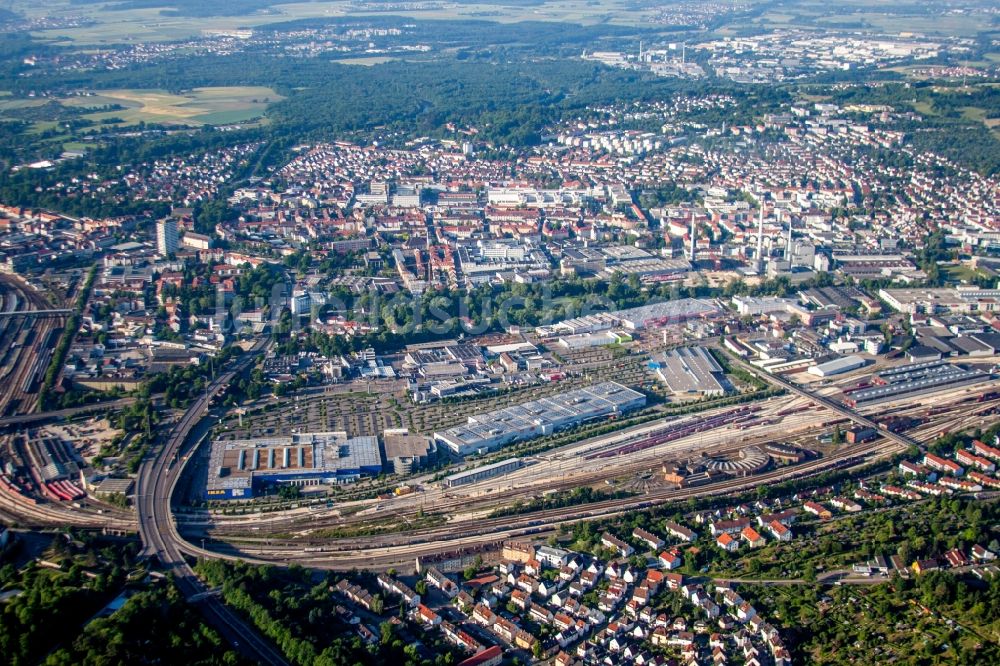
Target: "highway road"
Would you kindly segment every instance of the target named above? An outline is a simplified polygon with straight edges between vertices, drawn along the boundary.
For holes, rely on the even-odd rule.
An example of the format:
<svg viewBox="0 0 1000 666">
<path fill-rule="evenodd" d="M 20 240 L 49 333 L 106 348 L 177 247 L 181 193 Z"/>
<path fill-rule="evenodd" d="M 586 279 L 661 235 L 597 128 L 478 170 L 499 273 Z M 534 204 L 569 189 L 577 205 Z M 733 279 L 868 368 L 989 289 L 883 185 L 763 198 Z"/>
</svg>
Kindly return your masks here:
<svg viewBox="0 0 1000 666">
<path fill-rule="evenodd" d="M 139 471 L 136 490 L 139 530 L 145 554 L 158 560 L 164 569 L 173 575 L 176 584 L 186 598 L 199 597 L 198 606 L 208 622 L 237 649 L 256 663 L 284 666 L 287 662 L 280 651 L 215 596 L 205 594 L 208 590 L 185 559 L 181 547 L 183 543 L 172 517 L 171 500 L 185 463 L 180 454 L 191 432 L 205 417 L 212 397 L 237 375 L 247 369 L 252 363 L 270 344 L 270 340 L 262 337 L 252 349 L 209 384 L 205 391 L 187 410 L 173 429 L 169 440 L 156 454 L 145 461 Z"/>
</svg>

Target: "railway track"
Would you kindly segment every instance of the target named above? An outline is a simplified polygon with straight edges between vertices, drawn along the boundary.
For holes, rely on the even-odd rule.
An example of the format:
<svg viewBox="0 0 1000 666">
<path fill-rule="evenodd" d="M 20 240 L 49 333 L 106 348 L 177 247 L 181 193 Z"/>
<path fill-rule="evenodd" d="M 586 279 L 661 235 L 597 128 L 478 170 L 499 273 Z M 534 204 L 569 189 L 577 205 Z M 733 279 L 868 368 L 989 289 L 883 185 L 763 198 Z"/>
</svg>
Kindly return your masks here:
<svg viewBox="0 0 1000 666">
<path fill-rule="evenodd" d="M 606 500 L 585 505 L 538 511 L 526 514 L 476 520 L 474 528 L 462 522 L 405 533 L 338 539 L 311 539 L 307 536 L 283 541 L 272 537 L 252 537 L 230 538 L 229 545 L 219 545 L 223 551 L 198 549 L 189 544 L 191 555 L 240 558 L 255 557 L 267 562 L 294 561 L 311 566 L 334 568 L 399 563 L 420 554 L 433 554 L 462 545 L 537 533 L 584 520 L 603 518 L 692 498 L 722 495 L 748 490 L 760 485 L 805 478 L 836 469 L 852 469 L 902 452 L 905 448 L 901 442 L 882 437 L 872 442 L 848 446 L 828 456 L 798 465 L 691 489 L 657 489 L 627 500 Z M 907 432 L 908 437 L 924 441 L 934 438 L 943 430 L 968 428 L 983 420 L 980 413 L 984 408 L 997 407 L 998 399 L 968 403 L 966 398 L 950 404 L 947 417 L 934 419 Z M 900 409 L 899 414 L 927 412 L 928 408 L 921 404 Z M 373 554 L 373 549 L 382 549 L 385 554 Z M 578 486 L 575 480 L 566 485 Z"/>
<path fill-rule="evenodd" d="M 38 392 L 58 341 L 54 336 L 62 328 L 64 317 L 33 317 L 23 314 L 9 314 L 0 325 L 0 344 L 4 350 L 3 362 L 0 368 L 0 415 L 29 414 L 37 408 Z M 33 289 L 9 275 L 0 275 L 0 287 L 3 291 L 1 314 L 21 312 L 20 308 L 27 310 L 47 310 L 52 306 Z"/>
<path fill-rule="evenodd" d="M 652 507 L 671 501 L 730 493 L 755 487 L 764 483 L 779 483 L 788 479 L 801 478 L 841 466 L 846 461 L 884 455 L 899 451 L 899 444 L 880 440 L 876 442 L 846 448 L 834 455 L 818 459 L 790 468 L 784 468 L 746 477 L 739 477 L 707 486 L 683 489 L 660 489 L 626 500 L 604 500 L 584 505 L 536 511 L 524 514 L 479 520 L 475 529 L 460 531 L 465 535 L 489 534 L 510 526 L 531 527 L 554 520 L 574 522 L 578 519 L 598 517 L 610 510 L 621 512 Z M 393 535 L 366 537 L 368 547 L 387 547 L 420 542 L 429 538 L 439 538 L 455 534 L 461 529 L 453 525 L 415 531 L 402 536 Z M 330 550 L 338 550 L 338 542 L 353 544 L 355 539 L 339 540 L 302 538 L 293 540 L 296 545 L 311 545 L 327 544 Z M 251 537 L 238 540 L 246 543 L 277 541 L 273 538 Z"/>
<path fill-rule="evenodd" d="M 63 505 L 44 503 L 29 504 L 30 499 L 23 496 L 14 496 L 5 488 L 0 488 L 0 510 L 16 518 L 18 523 L 24 526 L 41 527 L 53 527 L 72 526 L 86 528 L 107 529 L 133 532 L 137 531 L 137 523 L 134 517 L 126 514 L 107 514 L 101 515 L 75 510 Z"/>
<path fill-rule="evenodd" d="M 189 542 L 185 544 L 186 552 L 194 556 L 230 559 L 250 559 L 260 562 L 275 562 L 294 561 L 309 566 L 338 569 L 359 566 L 389 565 L 412 560 L 413 556 L 434 554 L 464 545 L 542 533 L 563 525 L 599 518 L 610 518 L 632 511 L 650 508 L 690 498 L 729 494 L 755 487 L 763 482 L 777 483 L 794 478 L 803 478 L 839 468 L 855 467 L 897 453 L 900 447 L 898 443 L 884 440 L 878 442 L 848 447 L 835 455 L 788 469 L 778 470 L 750 477 L 733 479 L 710 486 L 690 489 L 664 489 L 630 501 L 608 500 L 580 506 L 538 511 L 527 514 L 478 521 L 476 529 L 458 526 L 446 526 L 399 535 L 337 540 L 320 540 L 298 539 L 293 542 L 280 542 L 276 539 L 254 538 L 235 540 L 223 548 L 226 552 L 196 548 Z"/>
<path fill-rule="evenodd" d="M 382 518 L 407 516 L 429 505 L 429 513 L 446 514 L 457 512 L 486 513 L 515 499 L 544 492 L 572 490 L 579 487 L 596 485 L 608 478 L 608 471 L 603 469 L 590 472 L 576 472 L 544 483 L 521 478 L 510 488 L 499 488 L 484 499 L 462 495 L 429 498 L 427 502 L 409 507 L 404 511 L 386 511 L 378 515 L 365 510 L 347 516 L 310 514 L 271 518 L 235 519 L 214 523 L 205 533 L 211 537 L 228 538 L 246 534 L 248 529 L 292 532 L 330 528 L 347 528 Z M 663 447 L 670 447 L 669 442 L 641 449 L 641 459 L 627 459 L 621 455 L 614 459 L 614 472 L 617 477 L 626 477 L 649 472 L 667 460 L 681 460 L 698 452 L 713 456 L 731 456 L 747 446 L 758 445 L 774 441 L 773 433 L 752 434 L 738 444 L 725 444 L 686 451 L 663 451 Z M 980 403 L 958 401 L 944 404 L 948 416 L 917 427 L 908 433 L 923 440 L 931 439 L 941 431 L 958 428 L 976 412 L 988 407 L 1000 405 L 1000 396 Z M 780 411 L 791 411 L 784 417 L 799 424 L 786 424 L 783 430 L 784 438 L 806 449 L 813 434 L 816 415 L 803 412 L 824 408 L 806 406 L 809 410 L 796 407 Z M 919 415 L 929 409 L 925 406 L 916 405 L 891 409 L 893 415 Z M 583 451 L 599 452 L 621 448 L 620 443 L 594 447 L 579 445 Z M 644 435 L 636 441 L 642 441 L 648 436 Z M 557 452 L 556 460 L 562 459 Z M 497 483 L 493 480 L 482 483 Z"/>
</svg>

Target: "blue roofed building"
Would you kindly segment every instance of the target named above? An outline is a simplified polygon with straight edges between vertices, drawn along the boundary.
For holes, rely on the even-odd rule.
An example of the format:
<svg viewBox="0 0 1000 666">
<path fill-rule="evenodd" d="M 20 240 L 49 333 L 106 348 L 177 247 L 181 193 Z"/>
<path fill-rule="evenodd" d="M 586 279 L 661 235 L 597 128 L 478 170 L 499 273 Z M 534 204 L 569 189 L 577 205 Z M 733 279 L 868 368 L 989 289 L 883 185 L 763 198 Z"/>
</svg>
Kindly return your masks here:
<svg viewBox="0 0 1000 666">
<path fill-rule="evenodd" d="M 284 484 L 299 487 L 351 483 L 363 477 L 378 475 L 382 469 L 382 459 L 378 440 L 375 436 L 350 437 L 343 431 L 336 432 L 300 433 L 288 436 L 239 440 L 215 440 L 212 444 L 205 496 L 209 499 L 247 499 L 271 487 Z"/>
</svg>

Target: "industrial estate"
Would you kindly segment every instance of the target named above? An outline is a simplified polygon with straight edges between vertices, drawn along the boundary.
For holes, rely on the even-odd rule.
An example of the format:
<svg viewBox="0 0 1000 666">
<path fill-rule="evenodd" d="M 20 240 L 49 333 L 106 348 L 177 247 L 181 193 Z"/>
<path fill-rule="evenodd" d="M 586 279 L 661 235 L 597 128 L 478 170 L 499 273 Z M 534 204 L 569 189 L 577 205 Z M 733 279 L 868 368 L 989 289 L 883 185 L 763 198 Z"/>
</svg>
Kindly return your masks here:
<svg viewBox="0 0 1000 666">
<path fill-rule="evenodd" d="M 0 10 L 0 646 L 6 663 L 354 666 L 723 666 L 1000 664 L 1000 56 L 997 9 L 990 1 L 960 0 L 932 6 L 846 0 L 627 2 L 286 2 L 267 0 L 13 3 Z"/>
</svg>

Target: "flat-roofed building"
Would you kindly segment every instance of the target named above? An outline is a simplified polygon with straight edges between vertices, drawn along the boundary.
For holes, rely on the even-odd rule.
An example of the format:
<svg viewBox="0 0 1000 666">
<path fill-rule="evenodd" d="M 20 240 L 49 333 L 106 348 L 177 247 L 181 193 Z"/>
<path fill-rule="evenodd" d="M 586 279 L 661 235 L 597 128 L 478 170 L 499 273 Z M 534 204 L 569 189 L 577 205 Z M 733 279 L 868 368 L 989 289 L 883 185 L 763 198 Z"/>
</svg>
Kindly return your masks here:
<svg viewBox="0 0 1000 666">
<path fill-rule="evenodd" d="M 217 440 L 212 443 L 206 491 L 207 499 L 225 499 L 250 498 L 261 488 L 283 484 L 302 487 L 314 485 L 347 483 L 355 481 L 364 476 L 376 476 L 382 471 L 382 461 L 377 437 L 370 436 L 349 438 L 343 430 L 338 432 L 300 433 L 289 436 L 240 440 Z"/>
<path fill-rule="evenodd" d="M 866 359 L 856 355 L 852 355 L 833 359 L 807 368 L 807 373 L 820 377 L 826 377 L 851 371 L 863 367 L 870 362 Z"/>
<path fill-rule="evenodd" d="M 434 433 L 434 439 L 459 455 L 467 455 L 478 452 L 494 450 L 511 443 L 545 435 L 595 419 L 613 417 L 643 407 L 646 401 L 645 395 L 615 382 L 603 382 L 591 386 L 491 412 L 470 416 L 466 424 Z"/>
<path fill-rule="evenodd" d="M 845 403 L 852 407 L 906 398 L 988 380 L 990 375 L 975 369 L 968 370 L 941 360 L 933 361 L 910 364 L 880 371 L 873 381 L 873 386 L 851 392 Z"/>
<path fill-rule="evenodd" d="M 699 394 L 705 396 L 721 396 L 727 392 L 728 383 L 724 376 L 724 371 L 710 352 L 700 347 L 684 347 L 655 355 L 649 364 L 659 379 L 666 384 L 670 391 L 675 394 Z"/>
<path fill-rule="evenodd" d="M 423 435 L 411 435 L 406 429 L 386 431 L 383 435 L 384 456 L 387 466 L 391 466 L 393 473 L 401 475 L 407 475 L 426 466 L 436 456 L 437 448 L 433 439 Z"/>
<path fill-rule="evenodd" d="M 879 290 L 879 297 L 897 311 L 913 314 L 933 314 L 942 312 L 965 313 L 994 312 L 1000 310 L 1000 289 L 983 289 L 968 286 L 955 288 L 917 288 L 883 289 Z"/>
<path fill-rule="evenodd" d="M 509 459 L 486 465 L 447 476 L 442 480 L 442 484 L 446 487 L 451 488 L 478 482 L 479 481 L 500 476 L 520 468 L 522 464 L 521 459 L 516 458 Z"/>
</svg>

